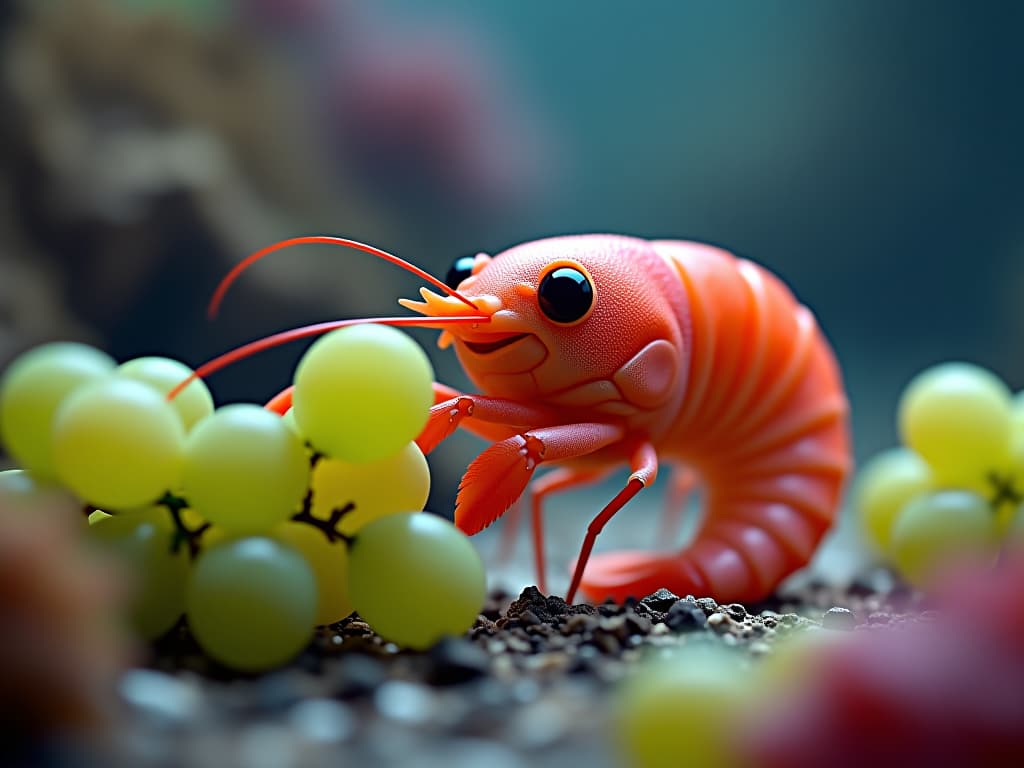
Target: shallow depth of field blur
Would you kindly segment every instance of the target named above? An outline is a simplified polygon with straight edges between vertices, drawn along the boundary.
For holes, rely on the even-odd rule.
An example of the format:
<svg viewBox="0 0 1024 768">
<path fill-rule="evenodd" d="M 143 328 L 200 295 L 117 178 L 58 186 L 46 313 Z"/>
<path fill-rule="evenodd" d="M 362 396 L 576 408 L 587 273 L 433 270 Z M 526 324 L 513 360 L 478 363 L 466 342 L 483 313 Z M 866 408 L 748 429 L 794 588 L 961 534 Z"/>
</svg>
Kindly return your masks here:
<svg viewBox="0 0 1024 768">
<path fill-rule="evenodd" d="M 375 243 L 443 276 L 453 258 L 558 233 L 607 232 L 711 241 L 756 260 L 781 275 L 817 316 L 835 347 L 848 383 L 857 456 L 863 459 L 896 441 L 894 415 L 897 394 L 915 372 L 942 359 L 966 359 L 990 368 L 1017 390 L 1024 384 L 1024 158 L 1019 5 L 942 2 L 798 2 L 506 3 L 308 0 L 28 0 L 3 4 L 0 16 L 0 368 L 28 346 L 58 338 L 95 342 L 120 359 L 149 354 L 171 355 L 194 365 L 247 340 L 291 326 L 332 318 L 396 314 L 395 298 L 416 295 L 416 279 L 356 252 L 307 247 L 271 257 L 239 282 L 215 323 L 205 319 L 204 305 L 222 273 L 257 247 L 296 234 L 335 234 Z M 210 380 L 217 401 L 265 400 L 287 384 L 303 343 L 241 363 Z M 457 436 L 433 455 L 434 487 L 430 509 L 449 514 L 458 476 L 481 444 Z M 654 542 L 654 523 L 645 510 L 625 510 L 598 545 Z M 433 349 L 433 332 L 414 333 L 430 349 L 440 380 L 466 386 L 453 355 Z M 593 510 L 588 506 L 561 539 L 566 558 Z M 553 521 L 570 496 L 551 502 Z"/>
</svg>

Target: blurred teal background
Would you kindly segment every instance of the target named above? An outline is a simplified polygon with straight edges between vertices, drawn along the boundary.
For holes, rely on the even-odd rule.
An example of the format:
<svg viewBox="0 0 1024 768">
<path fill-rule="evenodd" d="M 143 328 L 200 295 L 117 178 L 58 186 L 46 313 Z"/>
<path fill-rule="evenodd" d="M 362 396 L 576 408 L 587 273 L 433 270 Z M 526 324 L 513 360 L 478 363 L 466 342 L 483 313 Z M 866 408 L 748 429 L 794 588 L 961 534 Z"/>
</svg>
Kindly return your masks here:
<svg viewBox="0 0 1024 768">
<path fill-rule="evenodd" d="M 895 441 L 894 409 L 899 390 L 916 371 L 941 359 L 967 359 L 994 369 L 1015 389 L 1024 386 L 1024 168 L 1022 91 L 1024 7 L 1017 3 L 908 2 L 540 2 L 260 0 L 108 0 L 56 0 L 10 4 L 4 12 L 0 139 L 0 363 L 27 346 L 56 336 L 92 339 L 121 358 L 150 353 L 174 355 L 194 364 L 266 332 L 332 317 L 395 313 L 395 297 L 415 294 L 417 281 L 358 254 L 309 249 L 275 257 L 243 279 L 214 324 L 202 309 L 219 276 L 250 251 L 281 237 L 318 231 L 369 240 L 442 275 L 455 257 L 554 234 L 597 231 L 712 241 L 777 271 L 817 314 L 844 367 L 851 397 L 857 452 L 861 458 Z M 219 400 L 264 399 L 286 384 L 302 344 L 239 365 L 209 382 Z M 463 442 L 444 454 L 450 464 L 434 482 L 451 490 L 472 449 Z M 451 354 L 435 353 L 440 379 L 465 384 Z"/>
</svg>

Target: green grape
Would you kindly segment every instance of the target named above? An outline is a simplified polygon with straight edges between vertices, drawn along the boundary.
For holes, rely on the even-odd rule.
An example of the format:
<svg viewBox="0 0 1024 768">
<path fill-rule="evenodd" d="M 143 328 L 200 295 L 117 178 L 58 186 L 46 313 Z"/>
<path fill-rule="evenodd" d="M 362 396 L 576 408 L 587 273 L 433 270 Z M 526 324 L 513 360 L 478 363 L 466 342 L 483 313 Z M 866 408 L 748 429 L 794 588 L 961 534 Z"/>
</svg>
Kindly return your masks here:
<svg viewBox="0 0 1024 768">
<path fill-rule="evenodd" d="M 30 470 L 43 480 L 54 480 L 58 475 L 53 463 L 51 429 L 55 412 L 67 396 L 82 385 L 108 375 L 115 368 L 116 362 L 103 352 L 82 344 L 67 342 L 58 342 L 37 347 L 18 357 L 9 367 L 0 381 L 0 437 L 12 457 L 24 468 Z"/>
<path fill-rule="evenodd" d="M 301 432 L 317 450 L 330 457 L 354 462 L 380 459 L 395 453 L 416 437 L 425 424 L 433 401 L 431 364 L 423 350 L 406 334 L 387 326 L 360 325 L 340 329 L 326 335 L 313 344 L 300 361 L 295 372 L 293 402 L 294 415 Z"/>
<path fill-rule="evenodd" d="M 684 646 L 670 656 L 642 662 L 617 688 L 612 704 L 611 727 L 625 764 L 637 768 L 676 768 L 681 765 L 697 768 L 723 768 L 741 765 L 740 757 L 729 749 L 736 742 L 735 735 L 740 732 L 751 688 L 737 654 L 716 645 L 694 643 Z"/>
<path fill-rule="evenodd" d="M 1024 552 L 1024 504 L 1020 504 L 1014 509 L 1011 514 L 1007 515 L 1004 522 L 1000 527 L 1000 536 L 1005 539 L 1007 548 L 1020 552 Z"/>
<path fill-rule="evenodd" d="M 304 440 L 295 421 L 293 409 L 289 408 L 281 417 L 283 422 L 298 436 L 304 441 Z"/>
<path fill-rule="evenodd" d="M 938 486 L 987 492 L 987 474 L 1005 466 L 1009 460 L 1011 427 L 1010 391 L 994 374 L 980 367 L 965 363 L 946 363 L 926 370 L 913 379 L 903 393 L 899 406 L 899 423 L 903 442 L 931 464 Z"/>
<path fill-rule="evenodd" d="M 185 445 L 185 459 L 182 477 L 182 491 L 197 514 L 213 524 L 235 532 L 259 533 L 267 531 L 296 512 L 308 489 L 309 461 L 305 447 L 278 415 L 253 404 L 237 404 L 221 408 L 198 424 L 188 436 Z"/>
<path fill-rule="evenodd" d="M 1011 403 L 1011 418 L 1012 428 L 1018 433 L 1024 433 L 1024 389 L 1014 394 Z"/>
<path fill-rule="evenodd" d="M 890 550 L 893 561 L 904 577 L 915 586 L 924 587 L 934 580 L 936 575 L 961 561 L 988 560 L 994 557 L 998 540 L 994 514 L 985 499 L 973 492 L 961 490 L 947 490 L 919 496 L 908 503 L 896 518 L 891 533 Z"/>
<path fill-rule="evenodd" d="M 1019 488 L 1024 489 L 1024 396 L 1024 392 L 1020 392 L 1013 399 L 1011 408 L 1010 429 L 1010 440 L 1009 461 L 1004 474 L 1006 478 L 1011 481 Z"/>
<path fill-rule="evenodd" d="M 127 361 L 116 369 L 117 375 L 140 381 L 156 388 L 161 394 L 166 395 L 192 374 L 193 370 L 184 364 L 173 359 L 161 357 L 143 357 Z M 195 379 L 170 402 L 180 417 L 187 433 L 199 421 L 212 413 L 214 409 L 213 399 L 205 382 L 200 379 Z"/>
<path fill-rule="evenodd" d="M 132 597 L 130 605 L 130 617 L 134 626 L 141 636 L 148 640 L 161 636 L 173 627 L 185 611 L 185 586 L 189 577 L 190 561 L 187 547 L 183 543 L 174 550 L 175 529 L 168 511 L 162 507 L 151 507 L 125 515 L 105 515 L 101 512 L 94 512 L 92 516 L 101 515 L 94 521 L 90 515 L 89 537 L 125 565 L 131 576 Z"/>
<path fill-rule="evenodd" d="M 425 649 L 445 635 L 458 635 L 470 628 L 482 609 L 486 590 L 486 579 L 481 559 L 469 539 L 450 523 L 428 512 L 393 514 L 373 521 L 359 531 L 349 551 L 349 593 L 356 610 L 385 639 L 410 648 Z"/>
<path fill-rule="evenodd" d="M 93 510 L 88 517 L 88 523 L 90 527 L 95 525 L 101 521 L 113 518 L 115 516 L 101 510 Z"/>
<path fill-rule="evenodd" d="M 311 639 L 316 618 L 318 598 L 315 578 L 311 568 L 300 554 L 285 544 L 266 537 L 249 537 L 228 540 L 203 552 L 194 563 L 192 575 L 186 590 L 186 615 L 194 637 L 208 655 L 227 666 L 245 671 L 260 671 L 283 664 L 300 652 Z"/>
<path fill-rule="evenodd" d="M 275 528 L 270 534 L 273 538 L 284 542 L 300 553 L 311 567 L 316 580 L 319 598 L 315 624 L 328 625 L 347 617 L 353 610 L 348 591 L 348 549 L 344 541 L 330 542 L 322 531 L 311 525 L 299 522 L 286 522 Z"/>
<path fill-rule="evenodd" d="M 10 509 L 20 510 L 24 513 L 51 512 L 73 519 L 81 520 L 83 513 L 82 503 L 65 489 L 38 478 L 29 471 L 15 470 L 0 471 L 0 504 Z"/>
<path fill-rule="evenodd" d="M 376 461 L 355 463 L 332 459 L 321 460 L 314 469 L 311 480 L 313 495 L 312 514 L 326 520 L 333 510 L 351 503 L 355 507 L 341 518 L 338 528 L 343 534 L 352 535 L 367 523 L 382 516 L 399 512 L 422 511 L 429 493 L 430 477 L 427 462 L 415 442 L 410 442 L 396 454 Z"/>
<path fill-rule="evenodd" d="M 905 448 L 894 448 L 876 455 L 858 473 L 854 491 L 855 507 L 859 510 L 863 527 L 872 543 L 883 553 L 888 551 L 892 525 L 897 515 L 906 503 L 919 494 L 933 490 L 935 484 L 930 467 L 914 452 Z"/>
<path fill-rule="evenodd" d="M 101 508 L 112 510 L 136 508 L 153 502 L 178 485 L 181 474 L 182 454 L 185 435 L 180 419 L 165 398 L 150 386 L 128 379 L 112 376 L 87 385 L 73 393 L 59 408 L 53 423 L 53 460 L 61 480 L 81 498 Z"/>
</svg>

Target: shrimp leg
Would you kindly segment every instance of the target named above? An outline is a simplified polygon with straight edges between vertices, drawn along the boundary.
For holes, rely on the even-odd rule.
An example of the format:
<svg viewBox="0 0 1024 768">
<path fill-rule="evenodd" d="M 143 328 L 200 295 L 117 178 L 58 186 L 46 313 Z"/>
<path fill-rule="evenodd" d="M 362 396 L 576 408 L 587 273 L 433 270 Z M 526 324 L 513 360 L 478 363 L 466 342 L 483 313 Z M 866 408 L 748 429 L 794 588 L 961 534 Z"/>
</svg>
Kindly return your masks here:
<svg viewBox="0 0 1024 768">
<path fill-rule="evenodd" d="M 565 599 L 571 605 L 582 579 L 583 573 L 597 537 L 609 520 L 646 486 L 654 482 L 658 468 L 658 460 L 656 452 L 652 444 L 646 441 L 639 444 L 632 454 L 630 461 L 632 471 L 626 485 L 601 511 L 590 523 L 579 556 L 576 561 L 570 586 Z"/>
<path fill-rule="evenodd" d="M 531 517 L 537 586 L 542 593 L 547 594 L 544 552 L 544 537 L 542 521 L 542 508 L 544 500 L 548 495 L 599 480 L 609 472 L 602 470 L 581 470 L 569 467 L 562 467 L 552 471 L 537 480 L 530 486 L 531 502 Z"/>
</svg>

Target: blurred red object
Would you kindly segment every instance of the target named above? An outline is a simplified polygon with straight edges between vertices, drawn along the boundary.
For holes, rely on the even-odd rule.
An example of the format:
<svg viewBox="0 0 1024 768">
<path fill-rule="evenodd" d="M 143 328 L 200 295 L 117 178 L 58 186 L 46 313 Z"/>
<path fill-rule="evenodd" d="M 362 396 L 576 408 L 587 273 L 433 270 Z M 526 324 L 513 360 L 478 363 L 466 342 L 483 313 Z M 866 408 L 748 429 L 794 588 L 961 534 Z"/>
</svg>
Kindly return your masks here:
<svg viewBox="0 0 1024 768">
<path fill-rule="evenodd" d="M 748 742 L 750 764 L 772 768 L 914 765 L 955 766 L 1010 766 L 1024 761 L 1024 557 L 1017 556 L 994 570 L 958 574 L 935 593 L 936 616 L 887 631 L 857 633 L 847 642 L 825 650 L 808 684 L 794 691 L 759 721 Z"/>
<path fill-rule="evenodd" d="M 62 494 L 48 491 L 13 493 L 9 487 L 0 486 L 0 703 L 0 721 L 5 729 L 0 736 L 0 765 L 22 750 L 51 739 L 103 740 L 116 720 L 115 688 L 121 671 L 133 660 L 135 650 L 120 626 L 120 610 L 125 591 L 120 572 L 98 559 L 82 538 L 85 523 L 76 502 L 72 508 Z"/>
<path fill-rule="evenodd" d="M 451 29 L 405 31 L 391 28 L 378 30 L 368 29 L 338 54 L 328 85 L 329 122 L 339 161 L 377 192 L 400 204 L 411 204 L 428 215 L 437 215 L 439 206 L 463 215 L 487 213 L 521 202 L 537 178 L 539 149 L 520 97 L 494 71 L 494 62 L 470 35 Z"/>
</svg>

